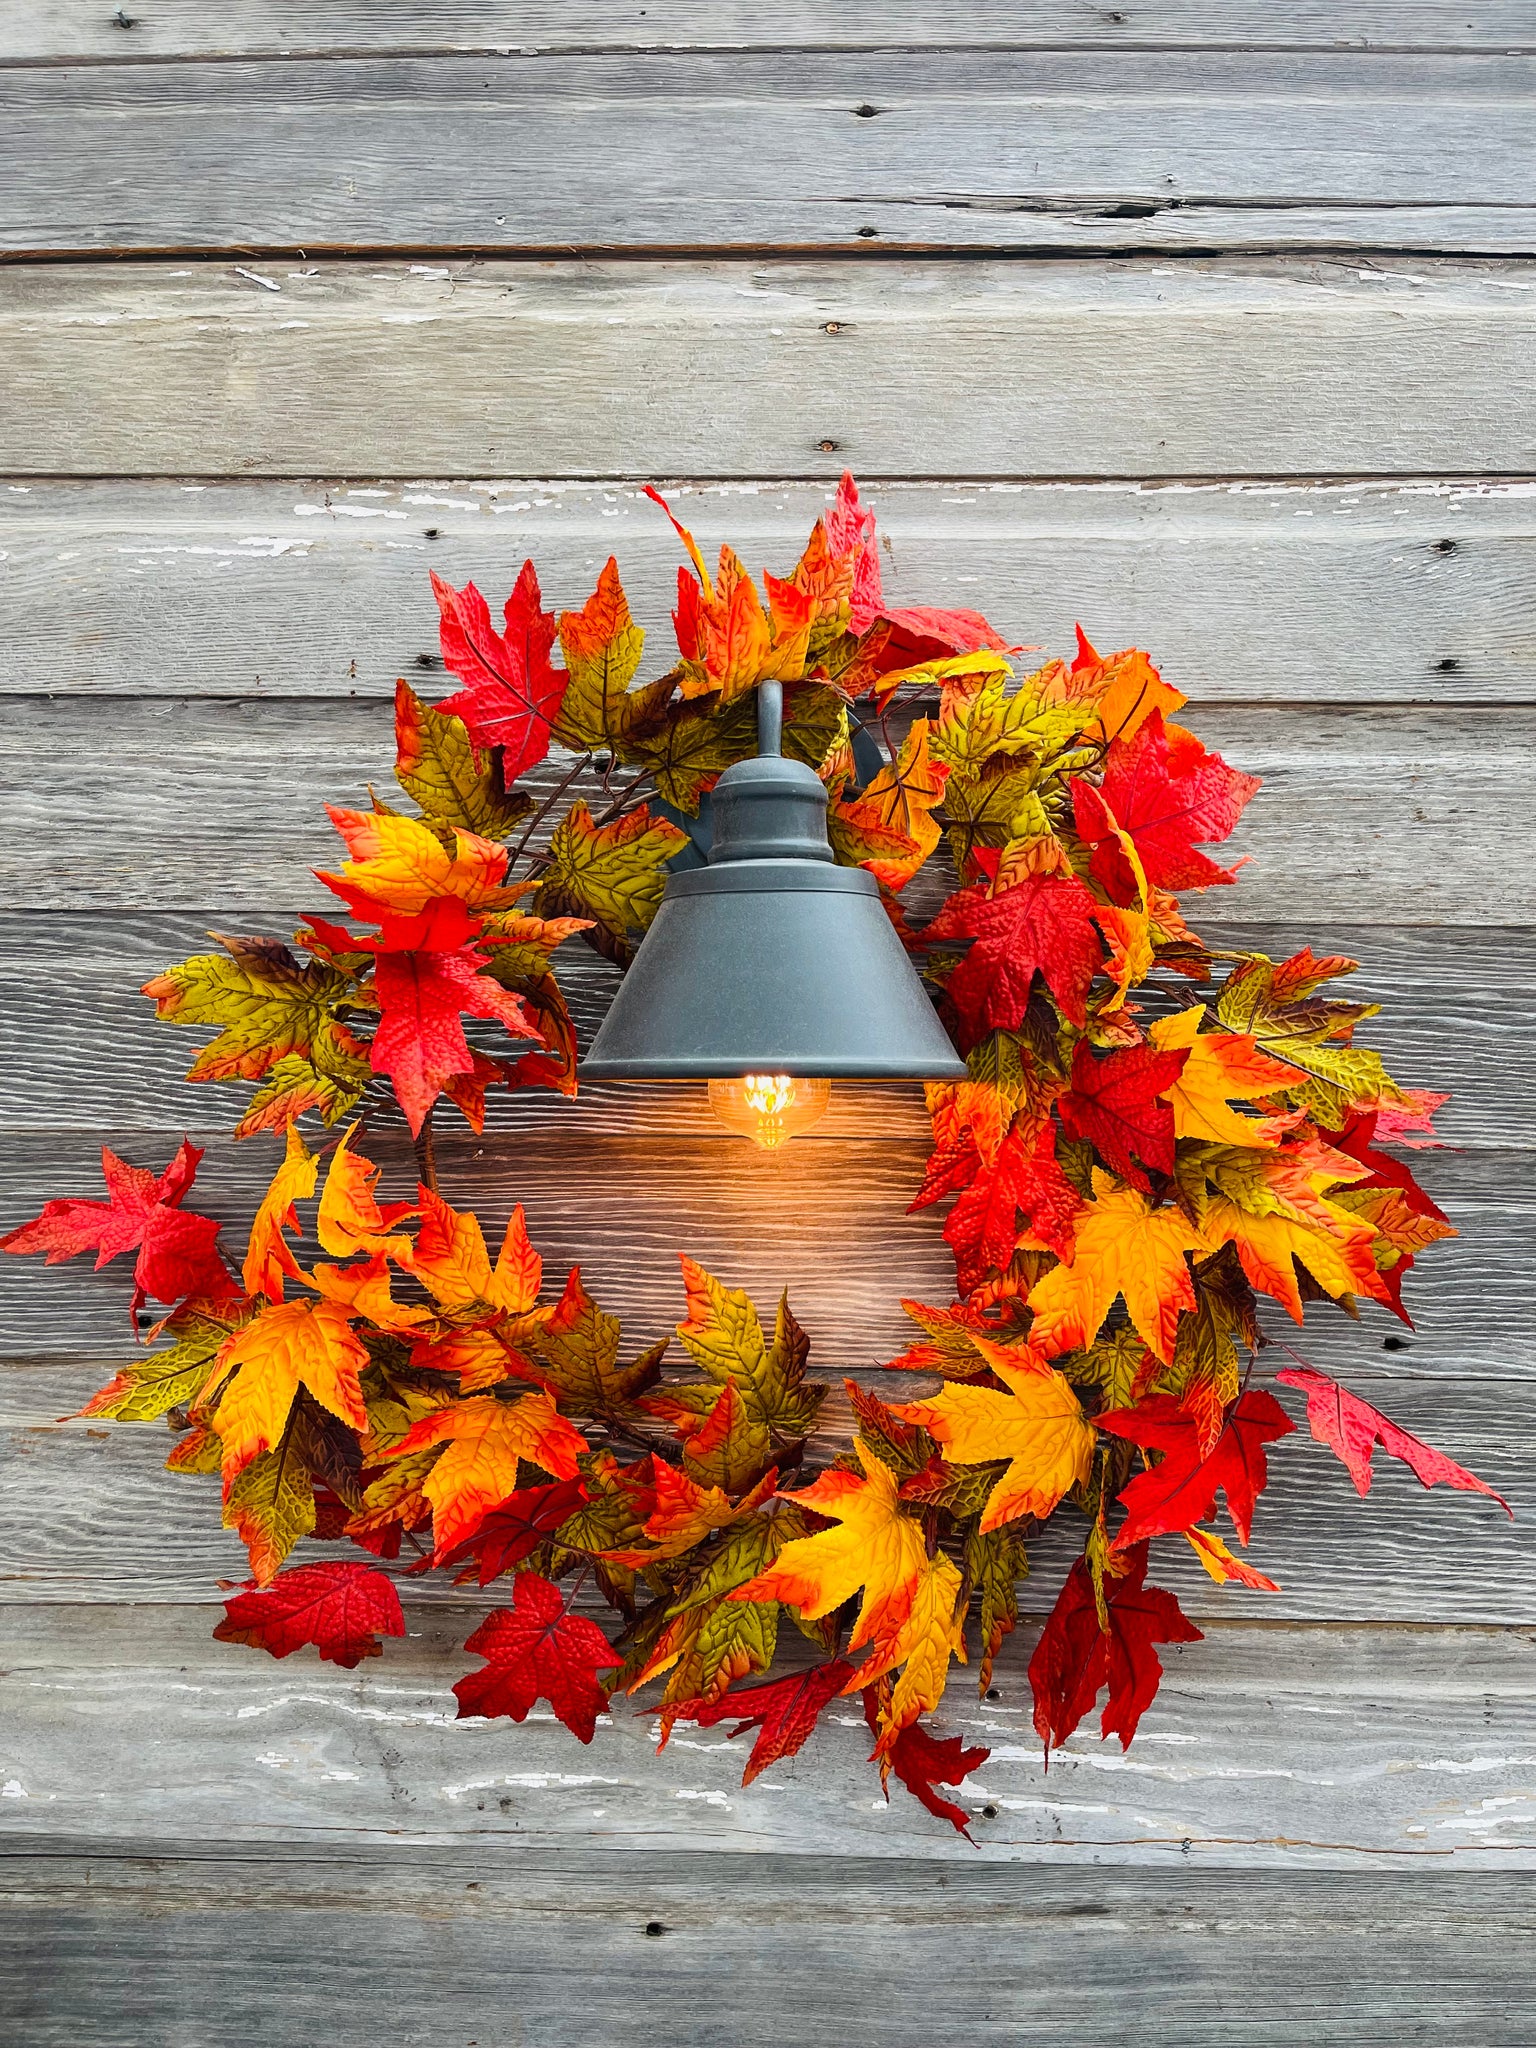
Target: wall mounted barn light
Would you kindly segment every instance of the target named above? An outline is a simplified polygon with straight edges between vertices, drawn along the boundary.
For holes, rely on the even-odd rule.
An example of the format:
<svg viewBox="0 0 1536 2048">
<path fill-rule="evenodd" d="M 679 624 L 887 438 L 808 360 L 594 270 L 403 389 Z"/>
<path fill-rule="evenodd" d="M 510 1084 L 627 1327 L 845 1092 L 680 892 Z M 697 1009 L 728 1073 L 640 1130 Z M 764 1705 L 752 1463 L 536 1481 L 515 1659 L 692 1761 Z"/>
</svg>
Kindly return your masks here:
<svg viewBox="0 0 1536 2048">
<path fill-rule="evenodd" d="M 826 828 L 827 791 L 815 771 L 781 754 L 782 688 L 776 681 L 758 685 L 758 755 L 727 768 L 713 791 L 713 837 L 706 864 L 671 873 L 659 911 L 579 1071 L 584 1081 L 698 1080 L 708 1082 L 711 1106 L 723 1122 L 769 1150 L 816 1122 L 826 1109 L 832 1080 L 894 1081 L 962 1079 L 965 1072 L 882 905 L 876 881 L 865 869 L 836 865 Z"/>
</svg>

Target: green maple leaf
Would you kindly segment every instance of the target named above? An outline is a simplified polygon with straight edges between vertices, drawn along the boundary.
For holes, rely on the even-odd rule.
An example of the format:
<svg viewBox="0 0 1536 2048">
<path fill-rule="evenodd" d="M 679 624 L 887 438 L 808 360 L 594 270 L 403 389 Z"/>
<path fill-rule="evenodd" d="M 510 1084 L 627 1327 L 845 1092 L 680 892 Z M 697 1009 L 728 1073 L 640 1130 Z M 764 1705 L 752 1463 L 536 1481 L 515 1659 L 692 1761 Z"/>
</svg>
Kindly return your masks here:
<svg viewBox="0 0 1536 2048">
<path fill-rule="evenodd" d="M 429 819 L 493 839 L 504 838 L 535 808 L 531 798 L 503 788 L 498 754 L 492 748 L 478 754 L 461 719 L 422 702 L 403 679 L 396 684 L 396 779 Z"/>
</svg>

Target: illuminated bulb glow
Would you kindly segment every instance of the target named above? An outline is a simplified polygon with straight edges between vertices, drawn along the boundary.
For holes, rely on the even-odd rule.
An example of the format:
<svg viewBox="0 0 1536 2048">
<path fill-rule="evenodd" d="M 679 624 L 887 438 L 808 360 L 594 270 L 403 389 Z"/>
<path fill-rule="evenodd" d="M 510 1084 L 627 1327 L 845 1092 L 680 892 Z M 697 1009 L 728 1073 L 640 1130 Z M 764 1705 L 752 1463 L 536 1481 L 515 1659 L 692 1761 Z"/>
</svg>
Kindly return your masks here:
<svg viewBox="0 0 1536 2048">
<path fill-rule="evenodd" d="M 831 1085 L 827 1079 L 753 1074 L 709 1081 L 709 1099 L 712 1110 L 726 1127 L 747 1137 L 762 1149 L 778 1149 L 791 1137 L 812 1127 L 827 1110 Z"/>
</svg>

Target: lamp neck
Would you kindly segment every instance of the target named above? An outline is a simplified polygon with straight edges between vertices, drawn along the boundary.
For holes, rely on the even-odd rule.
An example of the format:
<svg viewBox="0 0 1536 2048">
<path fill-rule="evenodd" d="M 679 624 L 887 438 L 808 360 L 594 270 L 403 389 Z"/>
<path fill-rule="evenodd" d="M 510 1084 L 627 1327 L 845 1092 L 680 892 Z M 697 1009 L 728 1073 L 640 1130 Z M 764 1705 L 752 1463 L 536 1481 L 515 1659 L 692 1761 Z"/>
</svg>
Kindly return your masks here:
<svg viewBox="0 0 1536 2048">
<path fill-rule="evenodd" d="M 757 685 L 757 731 L 759 756 L 780 756 L 782 749 L 783 691 L 781 682 L 764 680 Z"/>
</svg>

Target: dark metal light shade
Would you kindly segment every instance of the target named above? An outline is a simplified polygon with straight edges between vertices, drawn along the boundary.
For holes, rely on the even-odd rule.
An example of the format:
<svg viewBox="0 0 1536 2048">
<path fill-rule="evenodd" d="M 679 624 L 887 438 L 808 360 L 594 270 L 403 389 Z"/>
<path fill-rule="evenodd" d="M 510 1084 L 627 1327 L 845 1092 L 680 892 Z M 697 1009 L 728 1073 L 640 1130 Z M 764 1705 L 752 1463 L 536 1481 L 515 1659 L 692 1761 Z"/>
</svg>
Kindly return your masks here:
<svg viewBox="0 0 1536 2048">
<path fill-rule="evenodd" d="M 866 870 L 836 866 L 826 833 L 826 791 L 816 774 L 804 765 L 767 752 L 727 769 L 714 791 L 714 839 L 708 864 L 671 875 L 660 909 L 579 1071 L 588 1080 L 703 1080 L 755 1073 L 884 1080 L 964 1078 L 964 1070 L 880 902 L 876 881 Z"/>
</svg>

